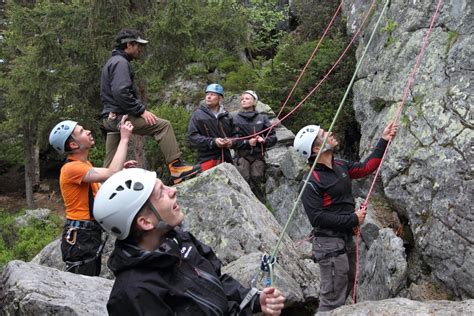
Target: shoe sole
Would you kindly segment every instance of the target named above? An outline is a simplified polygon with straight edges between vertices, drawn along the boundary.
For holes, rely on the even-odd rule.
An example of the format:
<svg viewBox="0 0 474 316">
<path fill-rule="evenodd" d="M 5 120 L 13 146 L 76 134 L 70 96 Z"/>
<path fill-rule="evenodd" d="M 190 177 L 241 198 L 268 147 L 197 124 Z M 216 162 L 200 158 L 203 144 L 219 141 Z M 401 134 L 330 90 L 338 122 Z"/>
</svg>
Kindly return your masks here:
<svg viewBox="0 0 474 316">
<path fill-rule="evenodd" d="M 176 178 L 173 179 L 173 184 L 175 185 L 180 183 L 186 180 L 188 180 L 194 177 L 200 173 L 202 171 L 200 170 L 196 170 L 196 171 L 192 173 L 182 177 Z"/>
</svg>

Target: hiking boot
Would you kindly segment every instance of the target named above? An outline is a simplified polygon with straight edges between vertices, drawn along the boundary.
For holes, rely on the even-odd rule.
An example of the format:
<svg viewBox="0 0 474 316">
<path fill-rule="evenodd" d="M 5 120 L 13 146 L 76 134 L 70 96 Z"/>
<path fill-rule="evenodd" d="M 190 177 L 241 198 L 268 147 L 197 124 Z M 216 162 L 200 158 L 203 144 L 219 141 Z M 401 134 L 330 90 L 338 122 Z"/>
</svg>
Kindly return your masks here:
<svg viewBox="0 0 474 316">
<path fill-rule="evenodd" d="M 185 180 L 189 179 L 193 177 L 201 172 L 201 167 L 198 163 L 198 165 L 190 165 L 178 158 L 168 165 L 169 170 L 174 184 L 177 184 Z"/>
</svg>

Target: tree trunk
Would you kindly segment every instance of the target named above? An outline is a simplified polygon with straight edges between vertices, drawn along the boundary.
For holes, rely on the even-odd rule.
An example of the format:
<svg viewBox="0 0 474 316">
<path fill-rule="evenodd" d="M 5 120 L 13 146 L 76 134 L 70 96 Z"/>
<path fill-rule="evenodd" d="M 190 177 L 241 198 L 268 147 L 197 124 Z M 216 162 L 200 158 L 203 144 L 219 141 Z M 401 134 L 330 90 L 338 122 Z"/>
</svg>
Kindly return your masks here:
<svg viewBox="0 0 474 316">
<path fill-rule="evenodd" d="M 39 158 L 37 146 L 35 146 L 35 123 L 29 122 L 25 122 L 23 127 L 24 141 L 25 174 L 25 189 L 27 206 L 32 209 L 36 208 L 36 204 L 33 195 L 34 187 L 39 184 L 38 177 L 39 179 L 39 169 L 37 165 Z"/>
</svg>

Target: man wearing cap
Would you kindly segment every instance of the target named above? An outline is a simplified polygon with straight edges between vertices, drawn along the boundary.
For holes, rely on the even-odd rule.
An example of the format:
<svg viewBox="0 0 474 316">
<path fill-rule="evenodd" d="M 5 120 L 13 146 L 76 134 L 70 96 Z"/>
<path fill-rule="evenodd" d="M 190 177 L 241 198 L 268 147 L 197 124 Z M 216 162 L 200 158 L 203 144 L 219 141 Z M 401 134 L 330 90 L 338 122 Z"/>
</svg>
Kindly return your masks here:
<svg viewBox="0 0 474 316">
<path fill-rule="evenodd" d="M 164 156 L 173 180 L 175 184 L 193 176 L 200 172 L 200 165 L 193 166 L 186 164 L 181 158 L 181 152 L 170 122 L 160 118 L 148 110 L 139 97 L 134 82 L 134 72 L 130 62 L 139 57 L 144 46 L 149 42 L 142 38 L 139 31 L 132 29 L 123 29 L 116 35 L 116 45 L 111 56 L 102 69 L 100 94 L 103 107 L 102 114 L 102 123 L 107 133 L 105 166 L 109 165 L 116 150 L 119 141 L 118 134 L 120 120 L 123 115 L 127 114 L 134 127 L 134 134 L 152 136 L 157 142 Z"/>
<path fill-rule="evenodd" d="M 233 131 L 233 125 L 232 116 L 226 111 L 221 103 L 224 95 L 224 89 L 220 84 L 214 83 L 207 86 L 205 93 L 205 104 L 198 107 L 193 113 L 188 125 L 188 140 L 191 147 L 197 150 L 198 154 L 198 161 L 201 165 L 202 171 L 207 170 L 223 162 L 233 163 L 232 158 L 229 148 L 239 148 L 244 145 L 242 141 L 234 141 L 231 139 Z"/>
<path fill-rule="evenodd" d="M 127 153 L 128 142 L 133 130 L 132 124 L 123 115 L 120 130 L 120 142 L 113 160 L 108 168 L 95 168 L 89 160 L 89 152 L 95 145 L 91 132 L 74 121 L 67 120 L 59 123 L 51 130 L 49 141 L 52 147 L 61 154 L 67 154 L 67 161 L 60 170 L 60 187 L 65 207 L 66 219 L 61 241 L 62 260 L 66 263 L 66 271 L 74 273 L 92 276 L 99 276 L 101 268 L 101 253 L 103 248 L 102 237 L 102 230 L 94 218 L 93 209 L 93 201 L 99 188 L 99 184 L 124 167 L 136 167 L 136 161 L 125 161 Z"/>
<path fill-rule="evenodd" d="M 233 120 L 234 126 L 234 135 L 238 137 L 247 137 L 244 141 L 244 148 L 236 150 L 235 160 L 237 169 L 249 184 L 253 192 L 262 203 L 265 203 L 265 192 L 263 187 L 265 180 L 265 162 L 264 157 L 265 149 L 275 145 L 277 140 L 275 130 L 270 128 L 271 124 L 267 116 L 256 111 L 256 106 L 258 101 L 258 97 L 255 91 L 247 90 L 242 93 L 240 97 L 241 111 L 235 115 Z"/>
</svg>

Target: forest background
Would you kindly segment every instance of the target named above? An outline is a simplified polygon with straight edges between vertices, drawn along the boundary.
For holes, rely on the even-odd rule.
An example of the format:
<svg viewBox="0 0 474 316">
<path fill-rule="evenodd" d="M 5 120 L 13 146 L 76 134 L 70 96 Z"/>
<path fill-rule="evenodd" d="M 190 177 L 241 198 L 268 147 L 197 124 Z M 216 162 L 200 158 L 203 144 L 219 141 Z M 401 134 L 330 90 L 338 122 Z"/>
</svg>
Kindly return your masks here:
<svg viewBox="0 0 474 316">
<path fill-rule="evenodd" d="M 125 26 L 139 29 L 149 41 L 144 54 L 134 65 L 139 91 L 148 108 L 159 116 L 171 121 L 187 160 L 195 161 L 194 153 L 187 147 L 185 134 L 190 113 L 180 102 L 183 98 L 177 89 L 170 94 L 171 85 L 177 78 L 204 83 L 199 94 L 184 96 L 197 106 L 204 96 L 205 83 L 218 82 L 224 86 L 227 96 L 249 89 L 256 90 L 260 99 L 278 113 L 287 96 L 337 7 L 339 1 L 295 0 L 288 7 L 288 0 L 194 0 L 166 1 L 144 0 L 74 0 L 64 1 L 0 0 L 0 176 L 15 170 L 19 176 L 0 185 L 0 196 L 20 190 L 24 206 L 15 208 L 0 202 L 0 266 L 13 258 L 27 260 L 58 235 L 62 214 L 57 212 L 51 216 L 49 224 L 39 221 L 25 228 L 15 230 L 14 219 L 26 207 L 31 209 L 37 207 L 37 194 L 45 178 L 57 179 L 64 158 L 57 155 L 48 144 L 48 136 L 52 127 L 63 118 L 78 121 L 95 135 L 96 148 L 91 154 L 91 162 L 101 167 L 105 149 L 105 138 L 99 128 L 99 117 L 101 106 L 99 95 L 99 79 L 101 67 L 110 56 L 116 33 Z M 330 124 L 355 67 L 354 50 L 350 50 L 331 76 L 303 106 L 283 124 L 295 133 L 303 126 L 316 122 L 327 128 Z M 313 89 L 331 67 L 349 41 L 346 32 L 345 18 L 339 17 L 331 29 L 282 114 L 288 113 Z M 349 99 L 335 128 L 347 150 L 346 155 L 357 155 L 359 128 L 355 120 Z M 147 139 L 144 151 L 151 168 L 159 171 L 165 169 L 155 143 Z"/>
</svg>

